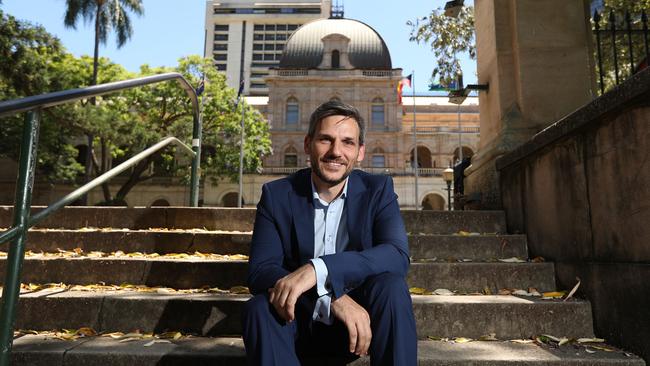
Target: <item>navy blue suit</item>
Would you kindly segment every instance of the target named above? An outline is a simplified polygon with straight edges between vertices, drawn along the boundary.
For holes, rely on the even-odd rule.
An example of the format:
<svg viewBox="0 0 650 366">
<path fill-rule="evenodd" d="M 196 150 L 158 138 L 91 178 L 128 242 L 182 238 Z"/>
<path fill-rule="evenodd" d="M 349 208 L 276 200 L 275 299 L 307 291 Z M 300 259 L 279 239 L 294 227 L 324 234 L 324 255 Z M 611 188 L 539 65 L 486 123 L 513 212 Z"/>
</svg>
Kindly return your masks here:
<svg viewBox="0 0 650 366">
<path fill-rule="evenodd" d="M 244 339 L 250 363 L 254 365 L 295 365 L 305 357 L 315 354 L 338 355 L 349 358 L 347 332 L 340 321 L 331 326 L 311 321 L 312 313 L 317 296 L 315 289 L 303 294 L 296 305 L 296 321 L 288 324 L 280 318 L 268 301 L 268 290 L 279 280 L 314 258 L 314 211 L 311 187 L 310 169 L 303 169 L 288 177 L 265 184 L 257 209 L 250 255 L 248 285 L 254 297 L 246 305 L 243 312 Z M 391 177 L 368 174 L 355 169 L 350 175 L 345 205 L 349 243 L 343 251 L 321 257 L 327 266 L 333 299 L 347 294 L 367 310 L 371 320 L 372 338 L 370 354 L 373 365 L 416 365 L 416 335 L 411 301 L 405 279 L 409 264 L 408 243 Z"/>
</svg>

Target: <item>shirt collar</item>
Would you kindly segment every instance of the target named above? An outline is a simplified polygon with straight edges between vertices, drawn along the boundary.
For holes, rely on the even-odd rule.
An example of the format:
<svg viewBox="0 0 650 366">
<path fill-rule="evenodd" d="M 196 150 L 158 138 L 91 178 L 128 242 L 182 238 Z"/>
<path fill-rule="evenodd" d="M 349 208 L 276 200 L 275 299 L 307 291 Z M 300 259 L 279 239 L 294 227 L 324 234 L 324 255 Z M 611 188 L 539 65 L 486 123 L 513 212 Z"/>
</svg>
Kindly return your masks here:
<svg viewBox="0 0 650 366">
<path fill-rule="evenodd" d="M 310 175 L 310 180 L 312 192 L 313 200 L 317 201 L 326 206 L 328 205 L 328 203 L 320 199 L 320 197 L 315 187 L 313 180 Z M 341 193 L 335 200 L 340 198 L 342 199 L 346 198 L 348 187 L 349 180 L 349 176 L 347 177 L 346 178 L 345 183 L 343 189 Z"/>
</svg>

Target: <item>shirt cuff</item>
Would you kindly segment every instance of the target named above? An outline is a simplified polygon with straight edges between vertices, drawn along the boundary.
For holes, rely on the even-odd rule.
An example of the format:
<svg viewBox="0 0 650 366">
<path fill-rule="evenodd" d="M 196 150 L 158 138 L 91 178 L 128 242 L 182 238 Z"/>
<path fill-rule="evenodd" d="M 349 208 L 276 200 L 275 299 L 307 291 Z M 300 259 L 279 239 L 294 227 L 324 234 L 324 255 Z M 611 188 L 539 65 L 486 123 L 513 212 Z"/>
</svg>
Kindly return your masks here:
<svg viewBox="0 0 650 366">
<path fill-rule="evenodd" d="M 330 311 L 331 301 L 331 295 L 325 295 L 318 298 L 316 302 L 312 318 L 313 320 L 329 325 L 333 324 L 333 317 Z"/>
<path fill-rule="evenodd" d="M 330 293 L 328 281 L 328 271 L 327 267 L 324 262 L 321 258 L 315 258 L 310 260 L 314 268 L 316 276 L 316 287 L 319 298 L 320 297 Z M 329 303 L 328 306 L 329 309 Z"/>
</svg>

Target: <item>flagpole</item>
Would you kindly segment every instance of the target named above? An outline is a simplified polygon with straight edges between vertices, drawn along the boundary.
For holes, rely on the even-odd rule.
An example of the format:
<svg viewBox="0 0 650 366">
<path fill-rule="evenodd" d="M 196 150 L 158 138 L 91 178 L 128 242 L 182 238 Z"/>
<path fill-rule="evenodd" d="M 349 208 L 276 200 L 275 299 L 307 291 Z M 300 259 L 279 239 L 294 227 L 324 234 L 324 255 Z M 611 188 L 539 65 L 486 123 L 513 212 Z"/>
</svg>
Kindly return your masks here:
<svg viewBox="0 0 650 366">
<path fill-rule="evenodd" d="M 419 205 L 418 198 L 419 200 L 418 185 L 418 178 L 419 174 L 418 159 L 417 144 L 416 121 L 416 114 L 415 91 L 414 74 L 414 70 L 412 70 L 411 78 L 411 82 L 413 105 L 413 129 L 414 157 L 413 164 L 415 175 L 414 173 L 415 181 L 415 209 L 419 211 Z"/>
</svg>

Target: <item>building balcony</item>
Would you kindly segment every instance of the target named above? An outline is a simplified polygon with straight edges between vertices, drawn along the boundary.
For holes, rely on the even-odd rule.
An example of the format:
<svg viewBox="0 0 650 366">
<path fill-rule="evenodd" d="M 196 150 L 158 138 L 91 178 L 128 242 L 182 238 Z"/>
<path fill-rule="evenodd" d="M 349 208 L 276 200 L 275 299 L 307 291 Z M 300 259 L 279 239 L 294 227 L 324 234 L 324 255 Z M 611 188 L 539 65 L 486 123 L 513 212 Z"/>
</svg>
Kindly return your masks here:
<svg viewBox="0 0 650 366">
<path fill-rule="evenodd" d="M 357 169 L 374 174 L 381 174 L 395 176 L 412 176 L 415 174 L 415 170 L 411 167 L 403 168 L 381 167 L 360 167 L 355 169 Z M 263 167 L 261 174 L 272 175 L 286 175 L 294 173 L 299 170 L 305 167 Z M 418 168 L 418 175 L 422 177 L 441 177 L 445 168 Z"/>
<path fill-rule="evenodd" d="M 476 134 L 480 133 L 480 127 L 476 126 L 468 127 L 462 127 L 459 129 L 458 127 L 438 126 L 425 126 L 421 127 L 416 127 L 416 134 L 443 134 L 447 133 L 452 134 L 456 134 L 460 133 L 467 134 Z M 409 126 L 404 126 L 402 131 L 409 134 L 413 134 L 413 125 Z"/>
<path fill-rule="evenodd" d="M 302 77 L 310 76 L 319 77 L 329 77 L 342 78 L 340 77 L 354 78 L 371 77 L 381 79 L 388 79 L 400 77 L 402 76 L 402 69 L 386 70 L 370 70 L 348 69 L 271 69 L 268 77 L 271 78 Z"/>
</svg>

